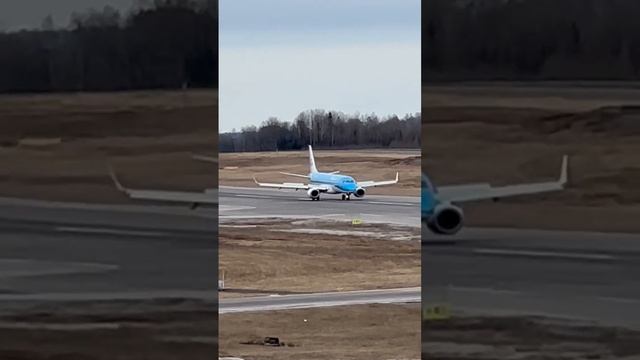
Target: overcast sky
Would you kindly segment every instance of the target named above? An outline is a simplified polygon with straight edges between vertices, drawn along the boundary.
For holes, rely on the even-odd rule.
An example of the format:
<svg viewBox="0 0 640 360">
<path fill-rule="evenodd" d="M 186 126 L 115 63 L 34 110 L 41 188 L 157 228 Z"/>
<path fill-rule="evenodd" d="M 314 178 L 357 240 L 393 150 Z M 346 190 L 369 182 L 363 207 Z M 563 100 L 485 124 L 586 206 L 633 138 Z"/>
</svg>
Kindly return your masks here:
<svg viewBox="0 0 640 360">
<path fill-rule="evenodd" d="M 250 125 L 258 125 L 271 116 L 291 122 L 300 111 L 311 109 L 337 110 L 349 113 L 375 113 L 382 116 L 396 114 L 400 116 L 420 111 L 420 0 L 220 0 L 220 76 L 219 93 L 220 131 L 224 132 Z"/>
<path fill-rule="evenodd" d="M 49 15 L 53 16 L 55 25 L 61 27 L 68 25 L 70 14 L 75 11 L 80 12 L 84 11 L 90 8 L 101 9 L 108 5 L 118 9 L 126 11 L 130 9 L 134 3 L 134 0 L 0 0 L 0 29 L 7 30 L 17 30 L 23 28 L 29 28 L 40 27 L 44 18 Z"/>
</svg>

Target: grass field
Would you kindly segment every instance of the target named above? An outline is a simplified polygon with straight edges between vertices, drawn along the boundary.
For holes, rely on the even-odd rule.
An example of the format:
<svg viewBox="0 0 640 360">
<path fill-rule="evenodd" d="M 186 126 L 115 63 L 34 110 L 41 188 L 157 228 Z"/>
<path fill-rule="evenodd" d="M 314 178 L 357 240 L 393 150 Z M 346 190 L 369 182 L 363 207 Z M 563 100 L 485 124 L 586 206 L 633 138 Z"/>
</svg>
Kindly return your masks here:
<svg viewBox="0 0 640 360">
<path fill-rule="evenodd" d="M 456 360 L 479 359 L 519 359 L 523 360 L 554 359 L 576 360 L 583 359 L 634 359 L 640 356 L 640 332 L 617 328 L 598 327 L 589 323 L 534 317 L 454 317 L 447 320 L 426 321 L 422 324 L 423 344 L 423 359 L 445 359 Z"/>
<path fill-rule="evenodd" d="M 217 330 L 216 321 L 217 313 L 215 304 L 186 300 L 157 301 L 109 302 L 85 302 L 32 304 L 11 314 L 5 306 L 0 317 L 0 358 L 19 360 L 43 360 L 60 359 L 83 360 L 145 359 L 165 360 L 183 358 L 197 360 L 211 359 L 215 357 Z"/>
<path fill-rule="evenodd" d="M 257 294 L 359 290 L 382 288 L 411 287 L 420 285 L 421 254 L 419 229 L 378 225 L 353 225 L 346 223 L 319 221 L 261 221 L 253 228 L 236 228 L 222 225 L 219 230 L 219 268 L 226 273 L 225 287 L 230 289 L 222 293 L 221 297 L 253 295 Z M 296 230 L 315 229 L 327 229 L 344 231 L 346 235 L 290 233 L 292 229 Z"/>
<path fill-rule="evenodd" d="M 420 307 L 417 303 L 408 305 L 370 305 L 283 311 L 264 313 L 230 314 L 220 315 L 220 355 L 239 356 L 248 360 L 264 359 L 293 360 L 301 359 L 318 360 L 346 359 L 353 360 L 388 359 L 420 359 Z M 262 339 L 267 336 L 278 337 L 282 341 L 293 346 L 279 347 L 270 347 L 242 344 Z"/>
<path fill-rule="evenodd" d="M 3 165 L 0 169 L 0 196 L 31 198 L 50 200 L 98 202 L 124 202 L 128 200 L 116 191 L 108 176 L 107 164 L 112 163 L 127 185 L 146 187 L 193 189 L 213 187 L 217 184 L 217 169 L 213 165 L 190 160 L 191 153 L 214 153 L 217 149 L 217 91 L 204 91 L 180 92 L 159 91 L 95 94 L 72 94 L 0 96 L 0 161 Z M 50 141 L 41 145 L 32 139 Z"/>
</svg>

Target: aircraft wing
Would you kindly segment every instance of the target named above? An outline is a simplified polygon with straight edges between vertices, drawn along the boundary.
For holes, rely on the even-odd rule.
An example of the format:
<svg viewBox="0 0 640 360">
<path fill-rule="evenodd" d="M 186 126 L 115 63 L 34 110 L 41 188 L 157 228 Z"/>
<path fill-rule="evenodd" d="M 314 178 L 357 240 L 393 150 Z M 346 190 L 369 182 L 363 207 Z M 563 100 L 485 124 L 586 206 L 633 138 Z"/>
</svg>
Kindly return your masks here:
<svg viewBox="0 0 640 360">
<path fill-rule="evenodd" d="M 308 175 L 304 175 L 292 173 L 285 172 L 281 172 L 279 173 L 285 175 L 289 176 L 305 178 L 309 178 L 309 176 Z"/>
<path fill-rule="evenodd" d="M 256 178 L 254 177 L 254 181 L 258 186 L 265 187 L 281 189 L 305 190 L 312 188 L 308 185 L 303 183 L 268 183 L 258 182 Z"/>
<path fill-rule="evenodd" d="M 363 187 L 361 188 L 374 187 L 381 186 L 390 185 L 398 183 L 399 177 L 399 173 L 396 173 L 396 177 L 395 180 L 381 181 L 366 181 L 358 182 L 358 186 Z"/>
<path fill-rule="evenodd" d="M 497 199 L 506 197 L 533 194 L 563 190 L 568 180 L 568 157 L 565 155 L 562 162 L 560 178 L 556 181 L 522 184 L 498 187 L 494 187 L 489 184 L 477 184 L 449 186 L 438 187 L 438 199 L 447 202 L 462 202 L 475 201 L 489 199 Z"/>
<path fill-rule="evenodd" d="M 157 190 L 135 189 L 125 188 L 120 182 L 111 168 L 110 169 L 110 175 L 117 189 L 124 193 L 131 199 L 155 201 L 173 202 L 180 203 L 191 204 L 193 208 L 201 204 L 218 205 L 218 200 L 217 192 L 213 189 L 209 189 L 205 192 L 192 192 L 170 191 Z"/>
</svg>

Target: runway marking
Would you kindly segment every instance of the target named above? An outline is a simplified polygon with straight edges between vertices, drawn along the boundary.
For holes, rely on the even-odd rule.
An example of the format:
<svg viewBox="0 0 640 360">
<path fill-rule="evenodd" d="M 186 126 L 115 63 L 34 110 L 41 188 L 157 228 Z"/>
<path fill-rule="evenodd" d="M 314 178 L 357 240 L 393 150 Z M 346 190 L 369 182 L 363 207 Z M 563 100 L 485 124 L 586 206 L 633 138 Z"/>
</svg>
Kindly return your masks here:
<svg viewBox="0 0 640 360">
<path fill-rule="evenodd" d="M 50 301 L 69 302 L 104 301 L 118 301 L 172 299 L 196 299 L 206 301 L 217 301 L 218 297 L 218 290 L 172 290 L 168 289 L 166 290 L 132 291 L 110 292 L 69 293 L 38 293 L 16 294 L 0 294 L 0 302 L 8 301 L 13 302 Z"/>
<path fill-rule="evenodd" d="M 420 295 L 416 296 L 411 296 L 393 297 L 374 299 L 360 299 L 331 301 L 324 301 L 304 302 L 288 304 L 273 304 L 254 306 L 241 306 L 221 308 L 219 310 L 219 314 L 243 312 L 258 312 L 265 311 L 288 310 L 298 309 L 319 308 L 357 305 L 380 304 L 416 303 L 421 301 Z"/>
<path fill-rule="evenodd" d="M 77 274 L 86 273 L 101 273 L 118 270 L 118 265 L 96 263 L 76 262 L 47 261 L 32 259 L 16 259 L 10 258 L 8 259 L 0 259 L 0 279 L 6 278 L 33 277 L 55 275 Z"/>
<path fill-rule="evenodd" d="M 82 331 L 105 330 L 118 330 L 123 325 L 116 323 L 44 323 L 13 322 L 0 322 L 0 328 L 5 329 L 30 330 L 40 330 L 63 331 Z"/>
<path fill-rule="evenodd" d="M 258 225 L 252 224 L 254 225 L 227 225 L 219 224 L 218 226 L 221 228 L 257 228 Z"/>
<path fill-rule="evenodd" d="M 488 288 L 464 287 L 455 286 L 451 286 L 447 288 L 454 291 L 469 292 L 480 292 L 500 294 L 508 294 L 517 295 L 522 294 L 522 292 L 513 290 L 501 289 Z"/>
<path fill-rule="evenodd" d="M 276 214 L 271 215 L 220 215 L 219 218 L 220 220 L 225 219 L 279 219 L 302 220 L 314 220 L 320 218 L 341 216 L 345 214 L 340 214 L 314 215 L 296 215 Z"/>
<path fill-rule="evenodd" d="M 369 201 L 365 203 L 374 204 L 388 205 L 403 206 L 419 206 L 419 204 L 417 203 L 401 203 L 393 202 L 375 201 Z"/>
<path fill-rule="evenodd" d="M 272 197 L 274 196 L 255 195 L 254 195 L 236 194 L 235 197 L 252 198 L 270 199 L 274 198 Z"/>
<path fill-rule="evenodd" d="M 130 230 L 121 230 L 105 228 L 76 227 L 56 227 L 55 230 L 59 232 L 75 233 L 88 234 L 103 234 L 112 235 L 133 236 L 156 237 L 165 237 L 170 235 L 165 232 L 142 231 Z"/>
<path fill-rule="evenodd" d="M 486 255 L 511 256 L 533 257 L 566 259 L 585 260 L 608 261 L 617 259 L 615 256 L 602 254 L 576 253 L 555 252 L 539 251 L 516 250 L 508 249 L 499 249 L 477 248 L 472 251 L 477 254 Z"/>
<path fill-rule="evenodd" d="M 243 210 L 251 210 L 256 209 L 256 207 L 250 206 L 238 206 L 222 205 L 223 204 L 219 205 L 219 211 L 222 212 L 240 211 Z"/>
<path fill-rule="evenodd" d="M 269 231 L 276 232 L 296 233 L 303 234 L 321 234 L 325 235 L 348 236 L 355 236 L 372 237 L 381 238 L 388 237 L 390 234 L 383 233 L 364 231 L 341 230 L 323 229 L 313 229 L 301 228 L 299 229 L 272 229 Z"/>
</svg>

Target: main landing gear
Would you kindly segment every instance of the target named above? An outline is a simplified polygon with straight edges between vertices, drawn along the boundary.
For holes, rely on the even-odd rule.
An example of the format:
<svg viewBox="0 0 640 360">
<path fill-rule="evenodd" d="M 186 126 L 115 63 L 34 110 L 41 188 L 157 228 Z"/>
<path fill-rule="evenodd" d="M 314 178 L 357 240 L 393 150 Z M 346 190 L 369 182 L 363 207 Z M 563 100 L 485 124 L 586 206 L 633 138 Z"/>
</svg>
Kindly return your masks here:
<svg viewBox="0 0 640 360">
<path fill-rule="evenodd" d="M 350 200 L 350 194 L 342 194 L 342 200 Z"/>
<path fill-rule="evenodd" d="M 319 201 L 320 200 L 320 196 L 316 196 L 318 197 L 312 197 L 311 200 L 314 201 Z"/>
</svg>

